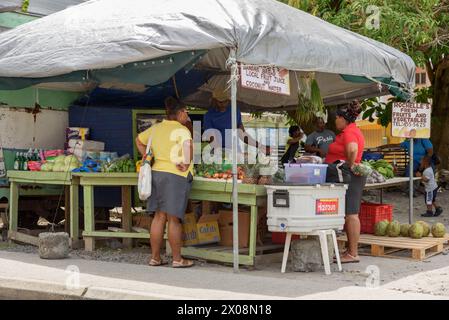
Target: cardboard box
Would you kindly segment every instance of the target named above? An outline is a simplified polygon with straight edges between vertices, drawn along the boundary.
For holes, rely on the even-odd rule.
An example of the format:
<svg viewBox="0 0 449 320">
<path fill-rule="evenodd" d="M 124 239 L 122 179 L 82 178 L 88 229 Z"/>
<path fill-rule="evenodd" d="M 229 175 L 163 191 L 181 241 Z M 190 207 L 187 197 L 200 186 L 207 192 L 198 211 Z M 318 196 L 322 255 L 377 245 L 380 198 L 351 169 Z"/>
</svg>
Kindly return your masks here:
<svg viewBox="0 0 449 320">
<path fill-rule="evenodd" d="M 183 233 L 182 237 L 184 246 L 189 246 L 198 244 L 198 237 L 197 228 L 196 217 L 194 213 L 186 213 L 184 218 L 183 225 Z"/>
<path fill-rule="evenodd" d="M 220 241 L 220 245 L 227 246 L 233 246 L 233 212 L 230 210 L 220 210 L 219 213 L 219 220 L 218 220 L 221 239 Z M 239 247 L 243 248 L 247 248 L 249 246 L 250 220 L 250 213 L 241 211 L 240 210 L 238 214 L 239 218 L 238 224 L 239 234 Z"/>
<path fill-rule="evenodd" d="M 152 220 L 153 220 L 153 216 L 146 214 L 144 215 L 133 215 L 132 219 L 133 221 L 133 226 L 135 227 L 147 229 L 150 232 Z"/>
<path fill-rule="evenodd" d="M 104 142 L 89 140 L 84 140 L 70 139 L 68 143 L 69 148 L 78 149 L 85 151 L 89 150 L 92 151 L 104 151 L 105 147 L 105 143 Z"/>
<path fill-rule="evenodd" d="M 215 214 L 209 215 L 202 215 L 197 223 L 198 244 L 205 244 L 216 243 L 220 241 L 220 234 L 218 222 L 219 215 Z"/>
</svg>

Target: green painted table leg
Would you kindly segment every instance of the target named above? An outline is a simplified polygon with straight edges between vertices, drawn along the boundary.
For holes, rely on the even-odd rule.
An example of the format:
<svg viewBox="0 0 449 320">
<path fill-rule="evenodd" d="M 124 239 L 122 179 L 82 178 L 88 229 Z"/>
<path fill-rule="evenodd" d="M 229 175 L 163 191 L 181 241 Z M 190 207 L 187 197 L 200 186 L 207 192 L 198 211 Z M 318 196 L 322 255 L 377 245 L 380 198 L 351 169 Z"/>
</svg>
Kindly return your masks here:
<svg viewBox="0 0 449 320">
<path fill-rule="evenodd" d="M 256 206 L 251 206 L 250 227 L 249 251 L 249 257 L 254 260 L 254 259 L 256 255 L 257 235 L 258 219 L 258 207 Z"/>
<path fill-rule="evenodd" d="M 90 232 L 94 231 L 95 227 L 94 214 L 94 190 L 93 186 L 88 185 L 83 187 L 84 201 L 84 219 L 85 225 L 84 227 L 86 232 Z M 95 250 L 95 238 L 91 237 L 84 237 L 85 243 L 85 251 L 91 251 Z"/>
<path fill-rule="evenodd" d="M 80 237 L 79 230 L 79 186 L 77 185 L 71 185 L 70 188 L 70 237 L 72 240 L 72 246 L 76 245 L 76 244 L 79 240 L 79 235 Z"/>
<path fill-rule="evenodd" d="M 19 190 L 19 185 L 15 182 L 11 182 L 10 185 L 10 189 L 9 210 L 9 230 L 15 232 L 18 230 L 18 212 Z"/>
<path fill-rule="evenodd" d="M 71 210 L 70 199 L 70 186 L 64 186 L 64 200 L 65 202 L 64 207 L 64 211 L 65 221 L 64 230 L 65 232 L 70 234 L 71 224 L 70 214 Z"/>
</svg>

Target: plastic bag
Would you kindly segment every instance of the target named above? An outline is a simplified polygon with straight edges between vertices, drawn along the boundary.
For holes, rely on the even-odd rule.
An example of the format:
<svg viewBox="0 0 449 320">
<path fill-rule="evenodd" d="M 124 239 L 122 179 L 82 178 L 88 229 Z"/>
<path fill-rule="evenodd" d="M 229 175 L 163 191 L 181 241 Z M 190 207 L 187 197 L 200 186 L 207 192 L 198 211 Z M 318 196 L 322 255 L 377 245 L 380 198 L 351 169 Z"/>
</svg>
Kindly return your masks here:
<svg viewBox="0 0 449 320">
<path fill-rule="evenodd" d="M 321 164 L 323 163 L 323 159 L 320 157 L 312 155 L 308 155 L 306 156 L 302 156 L 297 159 L 296 158 L 296 163 L 314 164 Z"/>
<path fill-rule="evenodd" d="M 138 187 L 138 191 L 140 200 L 144 201 L 148 199 L 151 195 L 152 189 L 152 180 L 151 157 L 151 139 L 150 137 L 147 147 L 145 157 L 139 172 Z"/>
</svg>

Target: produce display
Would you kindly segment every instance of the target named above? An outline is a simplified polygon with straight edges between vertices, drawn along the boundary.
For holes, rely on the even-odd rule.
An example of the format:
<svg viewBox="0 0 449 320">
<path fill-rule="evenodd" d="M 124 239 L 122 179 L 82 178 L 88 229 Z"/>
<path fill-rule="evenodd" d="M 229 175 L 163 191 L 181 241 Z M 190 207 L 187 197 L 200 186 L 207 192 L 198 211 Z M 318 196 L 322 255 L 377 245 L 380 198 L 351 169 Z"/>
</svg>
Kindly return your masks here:
<svg viewBox="0 0 449 320">
<path fill-rule="evenodd" d="M 402 237 L 408 237 L 409 233 L 409 230 L 411 226 L 410 224 L 402 224 L 401 226 L 400 233 Z"/>
<path fill-rule="evenodd" d="M 377 171 L 376 170 L 372 170 L 371 174 L 367 177 L 367 183 L 370 184 L 377 183 L 381 183 L 386 182 L 386 178 L 381 174 Z"/>
<path fill-rule="evenodd" d="M 361 163 L 367 166 L 381 174 L 385 179 L 389 179 L 394 178 L 394 169 L 392 165 L 388 162 L 385 160 L 381 159 L 376 161 L 374 160 L 364 161 Z"/>
<path fill-rule="evenodd" d="M 410 227 L 409 232 L 409 236 L 414 239 L 419 239 L 423 237 L 424 229 L 423 225 L 419 223 L 415 223 Z"/>
<path fill-rule="evenodd" d="M 125 173 L 132 172 L 136 172 L 136 164 L 134 160 L 130 159 L 128 155 L 119 158 L 115 160 L 103 162 L 101 165 L 101 172 L 120 172 Z"/>
<path fill-rule="evenodd" d="M 390 237 L 397 237 L 400 235 L 401 227 L 399 222 L 397 221 L 393 221 L 389 223 L 386 229 L 386 235 L 388 235 Z"/>
<path fill-rule="evenodd" d="M 50 157 L 40 163 L 42 163 L 39 171 L 50 172 L 67 172 L 72 171 L 76 169 L 81 165 L 76 157 L 72 155 L 64 156 L 65 155 L 61 155 L 54 157 Z"/>
<path fill-rule="evenodd" d="M 353 167 L 353 172 L 361 176 L 368 176 L 372 173 L 373 169 L 371 168 L 372 167 L 363 163 L 359 164 L 358 164 Z"/>
<path fill-rule="evenodd" d="M 446 230 L 445 226 L 441 223 L 436 223 L 430 227 L 429 224 L 423 221 L 418 221 L 411 225 L 409 224 L 401 224 L 397 221 L 390 222 L 387 220 L 383 220 L 376 223 L 374 229 L 375 230 L 374 234 L 377 236 L 383 236 L 396 237 L 400 236 L 405 237 L 409 237 L 413 239 L 419 239 L 430 236 L 431 233 L 433 237 L 440 238 L 446 236 Z"/>
<path fill-rule="evenodd" d="M 431 229 L 431 234 L 432 232 L 433 237 L 440 238 L 444 237 L 446 233 L 446 229 L 444 225 L 441 223 L 437 223 L 433 225 Z"/>
<path fill-rule="evenodd" d="M 195 171 L 195 175 L 201 177 L 212 179 L 220 179 L 225 180 L 232 179 L 232 170 L 229 166 L 229 164 L 198 164 L 194 166 Z M 238 166 L 238 180 L 242 180 L 245 175 L 242 166 Z"/>
<path fill-rule="evenodd" d="M 386 235 L 388 224 L 389 226 L 389 221 L 387 220 L 383 220 L 381 221 L 376 223 L 374 227 L 374 234 L 377 236 L 384 236 Z"/>
<path fill-rule="evenodd" d="M 427 222 L 421 221 L 417 221 L 417 223 L 421 224 L 423 227 L 423 237 L 427 237 L 430 233 L 430 227 Z"/>
</svg>

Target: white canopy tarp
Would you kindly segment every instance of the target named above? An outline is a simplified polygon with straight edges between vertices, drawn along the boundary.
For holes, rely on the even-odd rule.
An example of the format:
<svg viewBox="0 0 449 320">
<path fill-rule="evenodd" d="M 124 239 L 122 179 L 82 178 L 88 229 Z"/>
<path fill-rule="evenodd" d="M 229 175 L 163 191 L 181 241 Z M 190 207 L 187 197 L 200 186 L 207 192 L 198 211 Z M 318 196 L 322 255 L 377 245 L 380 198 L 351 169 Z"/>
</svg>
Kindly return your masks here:
<svg viewBox="0 0 449 320">
<path fill-rule="evenodd" d="M 415 79 L 415 65 L 410 57 L 386 45 L 333 25 L 306 13 L 273 0 L 197 0 L 193 1 L 177 0 L 92 0 L 20 26 L 0 35 L 0 77 L 17 77 L 36 78 L 63 75 L 74 71 L 113 68 L 131 62 L 144 61 L 183 51 L 204 49 L 208 52 L 196 67 L 209 70 L 226 71 L 225 63 L 230 47 L 236 48 L 236 60 L 242 63 L 260 65 L 274 65 L 292 70 L 316 72 L 316 77 L 326 103 L 330 104 L 356 98 L 387 94 L 387 88 L 374 83 L 359 83 L 344 81 L 339 75 L 347 75 L 388 78 L 407 89 L 413 88 Z M 290 107 L 297 105 L 297 96 L 294 92 L 289 96 L 267 95 L 255 96 L 253 90 L 239 88 L 238 101 L 251 107 L 272 108 Z M 199 106 L 205 105 L 210 97 L 210 85 L 206 84 L 187 99 Z M 224 83 L 226 77 L 218 76 L 212 81 Z M 291 75 L 292 91 L 296 90 L 295 77 Z"/>
</svg>

